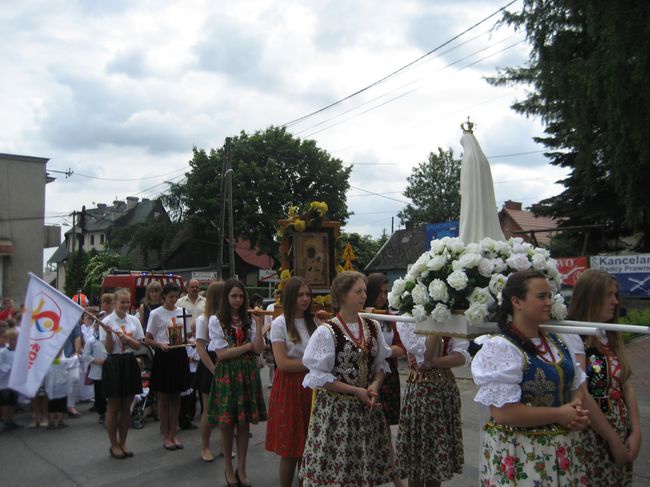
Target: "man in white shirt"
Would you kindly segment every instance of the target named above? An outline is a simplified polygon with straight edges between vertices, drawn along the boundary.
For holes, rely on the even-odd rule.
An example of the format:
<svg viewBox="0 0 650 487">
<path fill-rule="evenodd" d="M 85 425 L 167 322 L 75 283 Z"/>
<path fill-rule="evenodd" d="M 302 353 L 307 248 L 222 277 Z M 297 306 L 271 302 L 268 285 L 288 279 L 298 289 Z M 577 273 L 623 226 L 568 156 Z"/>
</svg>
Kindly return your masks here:
<svg viewBox="0 0 650 487">
<path fill-rule="evenodd" d="M 184 308 L 191 317 L 188 321 L 188 332 L 195 330 L 195 323 L 197 318 L 204 313 L 206 302 L 206 298 L 199 295 L 200 285 L 197 279 L 191 279 L 187 285 L 188 294 L 178 299 L 176 303 L 176 307 Z M 191 421 L 195 414 L 196 395 L 191 388 L 184 392 L 186 393 L 181 395 L 181 405 L 179 417 L 179 424 L 182 429 L 196 429 L 197 427 Z"/>
<path fill-rule="evenodd" d="M 185 308 L 186 312 L 191 315 L 191 319 L 188 322 L 188 330 L 193 328 L 197 317 L 204 313 L 206 301 L 205 297 L 199 295 L 200 286 L 198 280 L 192 278 L 188 283 L 187 287 L 188 293 L 184 296 L 178 299 L 176 303 L 177 307 Z"/>
</svg>

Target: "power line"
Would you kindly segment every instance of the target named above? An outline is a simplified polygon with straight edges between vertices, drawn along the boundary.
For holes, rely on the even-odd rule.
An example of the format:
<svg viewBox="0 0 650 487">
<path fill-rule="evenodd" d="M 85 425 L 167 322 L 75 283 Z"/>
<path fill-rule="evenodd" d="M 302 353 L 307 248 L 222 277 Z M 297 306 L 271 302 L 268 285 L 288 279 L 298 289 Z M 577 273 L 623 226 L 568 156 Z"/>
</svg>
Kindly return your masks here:
<svg viewBox="0 0 650 487">
<path fill-rule="evenodd" d="M 480 53 L 505 42 L 514 37 L 514 35 L 506 38 L 494 44 L 485 46 L 461 58 L 455 60 L 432 72 L 408 82 L 356 106 L 348 109 L 329 118 L 321 121 L 311 126 L 296 133 L 296 135 L 300 135 L 328 122 L 354 111 L 382 98 L 386 97 L 418 82 L 429 76 L 435 75 Z M 450 49 L 440 54 L 445 54 L 462 45 L 461 43 L 460 45 Z M 416 90 L 405 92 L 405 94 L 409 94 Z M 427 83 L 415 89 L 419 89 L 429 83 Z M 382 106 L 381 104 L 377 106 Z"/>
<path fill-rule="evenodd" d="M 185 177 L 184 173 L 183 175 L 179 175 L 170 179 L 171 180 L 161 182 L 134 194 L 134 196 L 140 195 L 144 193 L 148 193 L 152 192 L 153 189 L 158 187 L 160 186 L 167 185 L 179 182 L 181 181 L 179 180 Z M 158 196 L 164 193 L 164 191 L 160 193 L 158 193 Z"/>
<path fill-rule="evenodd" d="M 489 159 L 512 157 L 522 155 L 526 155 L 540 153 L 546 152 L 546 150 L 534 150 L 536 151 L 531 151 L 515 153 L 507 154 L 504 155 L 488 156 Z"/>
<path fill-rule="evenodd" d="M 326 119 L 296 133 L 297 136 L 329 121 L 354 111 L 373 102 L 385 97 L 395 92 L 414 84 L 428 76 L 434 75 L 443 70 L 476 54 L 489 48 L 491 46 L 487 46 L 447 65 L 437 70 L 408 82 L 362 103 L 337 114 L 328 119 Z M 484 35 L 491 30 L 489 30 L 476 36 L 441 53 L 440 56 L 448 53 Z M 506 42 L 503 40 L 499 42 Z M 431 61 L 433 57 L 428 60 Z"/>
<path fill-rule="evenodd" d="M 390 200 L 399 202 L 405 204 L 410 204 L 410 202 L 403 200 L 387 196 L 385 196 L 385 194 L 375 192 L 362 188 L 352 185 L 350 185 L 350 189 L 351 188 L 367 193 L 384 198 Z"/>
<path fill-rule="evenodd" d="M 416 63 L 441 49 L 477 27 L 496 15 L 517 1 L 513 0 L 460 33 L 429 51 L 423 55 L 392 72 L 380 79 L 342 98 L 319 109 L 288 122 L 282 124 L 279 126 L 288 127 L 306 119 L 340 104 L 347 100 L 352 98 L 378 85 L 402 72 Z"/>
<path fill-rule="evenodd" d="M 47 219 L 58 218 L 69 216 L 69 214 L 65 213 L 67 214 L 48 216 L 41 215 L 39 216 L 30 216 L 8 217 L 0 217 L 0 221 L 4 222 L 23 221 L 43 220 Z"/>
<path fill-rule="evenodd" d="M 430 123 L 435 120 L 446 118 L 457 113 L 464 112 L 472 108 L 486 104 L 514 94 L 516 92 L 509 92 L 504 94 L 503 94 L 496 97 L 455 110 L 425 121 L 423 122 L 418 122 L 405 126 L 406 128 L 418 126 Z M 359 144 L 352 144 L 329 152 L 333 154 L 344 152 L 357 146 Z"/>
<path fill-rule="evenodd" d="M 323 128 L 305 135 L 304 138 L 308 138 L 340 124 L 348 121 L 368 113 L 374 110 L 382 107 L 392 102 L 402 98 L 420 89 L 429 83 L 426 83 L 401 94 L 379 104 L 369 108 L 366 110 L 351 116 L 343 120 L 331 124 Z M 521 40 L 502 49 L 477 60 L 460 68 L 455 72 L 459 72 L 477 64 L 489 58 L 501 53 L 518 45 L 526 41 Z"/>
<path fill-rule="evenodd" d="M 347 195 L 348 199 L 350 197 L 362 197 L 375 196 L 372 194 L 353 194 L 351 195 Z M 390 191 L 392 192 L 387 192 L 381 193 L 385 195 L 390 194 L 400 194 L 403 192 L 401 191 Z"/>
<path fill-rule="evenodd" d="M 106 181 L 127 182 L 138 181 L 142 180 L 155 179 L 162 177 L 181 171 L 187 170 L 187 166 L 182 168 L 179 168 L 169 172 L 160 174 L 153 176 L 147 176 L 136 178 L 109 178 L 101 177 L 73 172 L 70 173 L 70 175 L 75 175 L 81 177 L 90 179 Z"/>
</svg>

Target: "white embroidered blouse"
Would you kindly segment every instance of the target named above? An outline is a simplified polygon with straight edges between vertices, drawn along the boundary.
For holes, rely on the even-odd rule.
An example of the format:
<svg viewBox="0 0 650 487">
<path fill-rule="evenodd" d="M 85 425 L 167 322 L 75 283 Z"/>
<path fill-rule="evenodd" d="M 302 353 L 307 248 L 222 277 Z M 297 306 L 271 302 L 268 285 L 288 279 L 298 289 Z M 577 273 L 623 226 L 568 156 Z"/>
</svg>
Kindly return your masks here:
<svg viewBox="0 0 650 487">
<path fill-rule="evenodd" d="M 521 396 L 521 383 L 523 376 L 524 354 L 518 347 L 502 336 L 483 335 L 474 341 L 483 347 L 473 359 L 471 368 L 474 381 L 478 387 L 478 391 L 475 397 L 475 401 L 486 406 L 492 406 L 501 407 L 506 404 L 520 402 Z M 571 390 L 577 390 L 586 379 L 586 376 L 575 359 L 575 352 L 568 346 L 572 356 L 575 370 L 574 378 Z M 553 343 L 548 341 L 555 358 L 561 353 Z M 541 357 L 550 362 L 553 358 L 547 353 Z M 531 338 L 532 342 L 538 346 L 541 342 L 539 338 Z"/>
<path fill-rule="evenodd" d="M 229 345 L 227 341 L 222 327 L 218 318 L 214 315 L 212 315 L 209 320 L 208 325 L 208 331 L 210 342 L 208 349 L 210 351 L 215 351 L 229 348 Z M 248 333 L 250 342 L 254 342 L 256 337 L 256 327 L 254 323 L 251 323 Z"/>
<path fill-rule="evenodd" d="M 272 343 L 285 343 L 286 347 L 286 354 L 288 358 L 302 360 L 306 346 L 309 341 L 310 337 L 304 318 L 296 319 L 294 324 L 299 337 L 300 341 L 294 343 L 288 336 L 285 315 L 280 315 L 272 321 L 270 333 L 270 339 Z"/>
<path fill-rule="evenodd" d="M 303 356 L 303 363 L 309 370 L 303 381 L 303 387 L 320 388 L 326 384 L 337 380 L 333 373 L 335 366 L 336 348 L 335 339 L 330 330 L 327 326 L 319 326 L 310 338 Z M 374 359 L 371 370 L 373 375 L 382 370 L 386 373 L 390 373 L 390 368 L 386 360 L 391 354 L 391 349 L 386 343 L 379 323 L 373 320 L 367 320 L 371 325 L 376 327 L 376 333 L 378 345 L 378 352 Z M 353 335 L 359 336 L 359 323 L 345 323 Z"/>
<path fill-rule="evenodd" d="M 398 322 L 396 326 L 402 342 L 408 353 L 415 357 L 418 366 L 422 365 L 424 361 L 424 357 L 426 350 L 426 336 L 415 334 L 415 323 L 408 323 Z M 468 365 L 471 361 L 471 357 L 468 351 L 469 341 L 465 339 L 455 338 L 451 338 L 448 353 L 458 352 L 464 357 L 464 366 Z"/>
</svg>

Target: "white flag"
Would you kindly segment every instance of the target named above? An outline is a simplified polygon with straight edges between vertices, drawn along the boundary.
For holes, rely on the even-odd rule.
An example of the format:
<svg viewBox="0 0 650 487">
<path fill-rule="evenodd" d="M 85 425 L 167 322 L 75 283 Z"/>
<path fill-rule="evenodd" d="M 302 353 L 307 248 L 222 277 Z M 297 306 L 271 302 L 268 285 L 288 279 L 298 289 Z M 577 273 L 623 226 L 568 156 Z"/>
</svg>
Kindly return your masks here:
<svg viewBox="0 0 650 487">
<path fill-rule="evenodd" d="M 19 337 L 9 382 L 9 387 L 29 397 L 34 397 L 54 359 L 58 356 L 68 336 L 80 319 L 84 309 L 69 298 L 43 281 L 33 274 L 29 273 L 30 278 L 25 301 L 25 310 L 22 317 Z"/>
</svg>

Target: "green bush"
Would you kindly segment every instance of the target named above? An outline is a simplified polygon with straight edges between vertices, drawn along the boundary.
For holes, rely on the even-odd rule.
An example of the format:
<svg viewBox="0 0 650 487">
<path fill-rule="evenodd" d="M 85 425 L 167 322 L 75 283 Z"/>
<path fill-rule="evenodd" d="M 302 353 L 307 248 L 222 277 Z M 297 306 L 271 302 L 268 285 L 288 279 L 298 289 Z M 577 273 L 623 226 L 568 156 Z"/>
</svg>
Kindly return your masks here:
<svg viewBox="0 0 650 487">
<path fill-rule="evenodd" d="M 630 324 L 643 325 L 650 326 L 650 308 L 644 308 L 642 309 L 628 309 L 627 315 L 619 320 L 622 323 Z"/>
<path fill-rule="evenodd" d="M 644 308 L 642 309 L 628 309 L 627 316 L 619 318 L 620 323 L 636 325 L 643 325 L 650 326 L 650 308 Z M 631 340 L 641 335 L 633 333 L 624 332 L 623 335 L 624 343 L 628 344 Z"/>
</svg>

